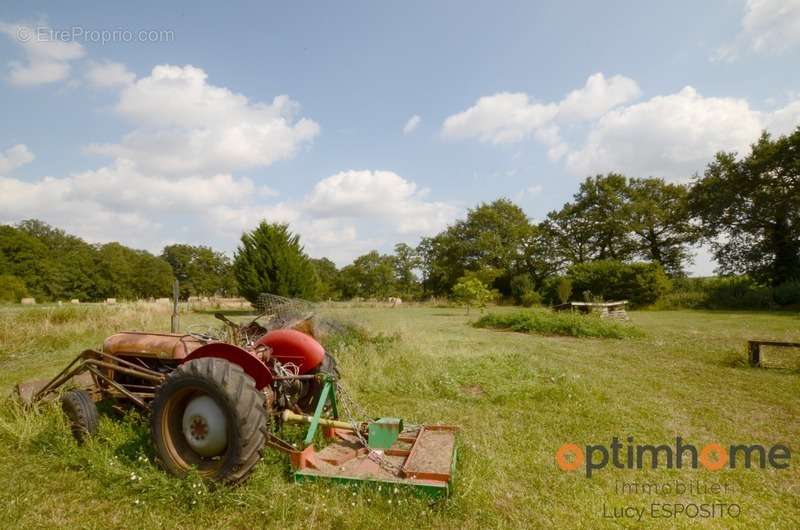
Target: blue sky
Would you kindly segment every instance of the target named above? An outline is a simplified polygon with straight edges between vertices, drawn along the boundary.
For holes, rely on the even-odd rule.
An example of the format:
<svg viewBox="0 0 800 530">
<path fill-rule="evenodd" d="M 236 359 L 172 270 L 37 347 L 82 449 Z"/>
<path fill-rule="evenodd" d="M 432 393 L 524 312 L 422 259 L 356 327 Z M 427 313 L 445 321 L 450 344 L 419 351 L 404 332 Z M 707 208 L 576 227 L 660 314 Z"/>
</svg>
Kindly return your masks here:
<svg viewBox="0 0 800 530">
<path fill-rule="evenodd" d="M 567 201 L 585 175 L 615 170 L 631 176 L 657 176 L 680 181 L 701 170 L 716 150 L 745 150 L 763 128 L 781 134 L 800 124 L 800 0 L 720 1 L 707 2 L 442 2 L 236 3 L 218 9 L 193 3 L 79 4 L 24 2 L 0 10 L 0 114 L 0 223 L 38 217 L 93 241 L 117 241 L 158 252 L 165 243 L 183 241 L 233 251 L 240 234 L 262 218 L 290 223 L 313 256 L 328 255 L 341 265 L 373 247 L 386 252 L 399 240 L 415 244 L 421 236 L 433 234 L 479 202 L 510 196 L 535 220 Z M 692 271 L 710 273 L 713 264 L 702 250 Z"/>
</svg>

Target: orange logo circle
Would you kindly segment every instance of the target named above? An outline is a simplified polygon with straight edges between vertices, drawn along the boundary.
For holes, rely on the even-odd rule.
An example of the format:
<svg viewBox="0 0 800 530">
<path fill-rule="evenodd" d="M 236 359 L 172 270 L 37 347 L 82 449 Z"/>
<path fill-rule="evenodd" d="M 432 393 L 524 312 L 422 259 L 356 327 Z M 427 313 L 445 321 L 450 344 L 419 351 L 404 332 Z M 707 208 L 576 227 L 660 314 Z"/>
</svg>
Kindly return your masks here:
<svg viewBox="0 0 800 530">
<path fill-rule="evenodd" d="M 556 452 L 556 460 L 558 465 L 562 470 L 569 471 L 574 471 L 581 467 L 585 458 L 583 450 L 578 445 L 569 443 L 561 446 Z M 567 458 L 568 455 L 572 457 L 571 462 Z"/>
<path fill-rule="evenodd" d="M 721 469 L 728 463 L 728 452 L 723 446 L 717 443 L 706 444 L 701 450 L 699 457 L 699 461 L 707 470 L 714 471 Z M 716 454 L 716 460 L 712 459 L 712 455 Z"/>
</svg>

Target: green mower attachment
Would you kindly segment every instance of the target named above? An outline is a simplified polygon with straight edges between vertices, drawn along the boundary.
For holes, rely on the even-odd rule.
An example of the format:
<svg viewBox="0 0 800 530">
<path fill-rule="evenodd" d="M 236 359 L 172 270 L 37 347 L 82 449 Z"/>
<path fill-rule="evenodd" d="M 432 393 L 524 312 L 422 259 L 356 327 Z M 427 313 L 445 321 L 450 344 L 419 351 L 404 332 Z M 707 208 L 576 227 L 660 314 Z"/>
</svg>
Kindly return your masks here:
<svg viewBox="0 0 800 530">
<path fill-rule="evenodd" d="M 283 422 L 308 423 L 309 428 L 301 451 L 274 435 L 268 440 L 268 444 L 290 454 L 295 482 L 325 479 L 341 483 L 371 483 L 388 484 L 394 487 L 406 487 L 428 496 L 437 497 L 449 495 L 455 470 L 457 453 L 456 438 L 457 427 L 442 425 L 405 425 L 400 418 L 384 418 L 358 423 L 349 423 L 338 419 L 338 412 L 335 379 L 326 379 L 313 417 L 285 410 L 281 416 Z M 321 425 L 326 444 L 320 451 L 313 446 L 314 436 Z M 329 403 L 332 418 L 322 416 Z"/>
</svg>

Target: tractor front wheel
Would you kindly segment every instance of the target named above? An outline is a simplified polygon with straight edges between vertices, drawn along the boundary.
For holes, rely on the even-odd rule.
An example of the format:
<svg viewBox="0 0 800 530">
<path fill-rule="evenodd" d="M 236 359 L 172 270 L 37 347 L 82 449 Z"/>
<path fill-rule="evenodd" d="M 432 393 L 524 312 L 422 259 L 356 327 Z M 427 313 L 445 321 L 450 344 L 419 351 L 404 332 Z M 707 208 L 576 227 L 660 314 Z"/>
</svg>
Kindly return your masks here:
<svg viewBox="0 0 800 530">
<path fill-rule="evenodd" d="M 83 443 L 87 438 L 95 433 L 98 425 L 98 413 L 96 405 L 87 391 L 83 390 L 71 390 L 64 394 L 61 399 L 62 408 L 68 418 L 73 435 L 79 443 Z"/>
<path fill-rule="evenodd" d="M 231 484 L 242 482 L 251 472 L 262 455 L 268 416 L 265 403 L 265 394 L 257 389 L 254 381 L 240 366 L 219 358 L 201 358 L 184 363 L 176 369 L 157 391 L 151 406 L 151 433 L 158 461 L 165 470 L 180 477 L 192 468 L 196 468 L 201 475 L 215 481 Z"/>
</svg>

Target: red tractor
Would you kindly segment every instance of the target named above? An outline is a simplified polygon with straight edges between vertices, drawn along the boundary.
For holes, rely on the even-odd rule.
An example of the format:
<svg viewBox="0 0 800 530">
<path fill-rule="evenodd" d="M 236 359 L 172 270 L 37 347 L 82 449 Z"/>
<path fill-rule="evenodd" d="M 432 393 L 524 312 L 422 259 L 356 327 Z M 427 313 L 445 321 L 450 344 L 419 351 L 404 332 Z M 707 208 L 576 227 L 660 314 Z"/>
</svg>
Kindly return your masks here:
<svg viewBox="0 0 800 530">
<path fill-rule="evenodd" d="M 53 395 L 66 384 L 73 388 L 61 394 L 62 406 L 79 441 L 96 431 L 98 420 L 97 400 L 109 400 L 132 404 L 150 412 L 150 431 L 157 461 L 166 471 L 179 476 L 193 468 L 209 479 L 229 484 L 241 483 L 253 470 L 267 445 L 290 454 L 296 480 L 323 477 L 408 484 L 436 495 L 447 492 L 455 464 L 455 429 L 447 426 L 404 426 L 401 419 L 387 418 L 371 421 L 340 421 L 338 397 L 347 399 L 340 389 L 335 361 L 313 337 L 296 329 L 266 330 L 255 321 L 240 326 L 221 315 L 215 315 L 227 325 L 224 339 L 208 331 L 180 334 L 125 332 L 108 336 L 100 350 L 85 350 L 52 380 L 20 384 L 17 389 L 24 402 L 31 403 Z M 298 448 L 277 436 L 283 422 L 291 421 L 310 424 L 303 448 Z M 320 452 L 313 449 L 314 434 L 322 426 L 328 444 Z"/>
</svg>

